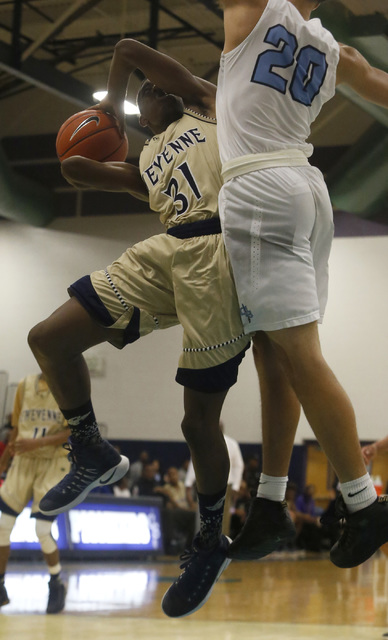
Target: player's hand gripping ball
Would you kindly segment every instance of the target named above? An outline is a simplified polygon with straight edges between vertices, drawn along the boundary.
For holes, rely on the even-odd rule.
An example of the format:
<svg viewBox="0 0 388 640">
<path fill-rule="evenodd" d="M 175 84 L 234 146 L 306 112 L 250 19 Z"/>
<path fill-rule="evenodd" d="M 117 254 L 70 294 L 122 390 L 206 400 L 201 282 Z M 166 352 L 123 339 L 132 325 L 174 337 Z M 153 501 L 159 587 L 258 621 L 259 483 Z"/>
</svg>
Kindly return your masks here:
<svg viewBox="0 0 388 640">
<path fill-rule="evenodd" d="M 112 115 L 99 110 L 90 109 L 79 112 L 73 115 L 64 122 L 60 128 L 56 140 L 56 147 L 57 155 L 60 161 L 72 156 L 78 155 L 101 162 L 110 161 L 124 161 L 128 152 L 128 141 L 126 135 L 122 136 L 119 130 L 117 119 Z"/>
</svg>

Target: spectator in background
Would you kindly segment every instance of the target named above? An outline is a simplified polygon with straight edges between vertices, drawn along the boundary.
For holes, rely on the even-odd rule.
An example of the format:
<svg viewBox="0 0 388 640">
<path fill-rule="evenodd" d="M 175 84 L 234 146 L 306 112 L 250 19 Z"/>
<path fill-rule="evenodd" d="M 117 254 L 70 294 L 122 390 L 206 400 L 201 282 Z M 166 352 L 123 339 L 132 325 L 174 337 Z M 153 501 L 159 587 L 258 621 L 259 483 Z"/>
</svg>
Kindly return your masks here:
<svg viewBox="0 0 388 640">
<path fill-rule="evenodd" d="M 162 483 L 162 478 L 160 461 L 158 459 L 154 459 L 152 462 L 153 466 L 154 464 L 155 473 L 155 477 L 156 481 L 160 484 Z"/>
<path fill-rule="evenodd" d="M 227 489 L 224 507 L 222 531 L 223 535 L 229 535 L 230 525 L 231 510 L 235 503 L 236 498 L 239 492 L 244 470 L 244 463 L 239 445 L 237 441 L 224 433 L 224 424 L 220 420 L 220 428 L 223 433 L 229 456 L 230 462 L 230 466 Z M 186 475 L 185 484 L 187 491 L 187 499 L 191 505 L 194 501 L 194 495 L 193 495 L 195 480 L 195 474 L 191 459 L 190 461 Z"/>
<path fill-rule="evenodd" d="M 130 465 L 129 471 L 127 475 L 129 475 L 129 487 L 131 490 L 140 478 L 142 474 L 144 464 L 149 463 L 150 459 L 148 451 L 144 450 L 140 454 L 138 459 Z"/>
<path fill-rule="evenodd" d="M 131 492 L 129 488 L 129 482 L 127 477 L 123 476 L 118 482 L 112 485 L 113 493 L 114 497 L 120 497 L 127 498 L 131 497 Z"/>
<path fill-rule="evenodd" d="M 235 502 L 235 506 L 233 512 L 231 516 L 230 527 L 230 536 L 233 540 L 241 530 L 246 520 L 251 500 L 251 493 L 248 486 L 247 482 L 243 479 L 240 485 L 240 489 L 237 495 Z"/>
<path fill-rule="evenodd" d="M 156 479 L 156 470 L 155 465 L 151 462 L 147 462 L 143 464 L 141 476 L 132 488 L 132 495 L 137 497 L 138 496 L 142 496 L 155 497 L 157 494 L 157 488 L 160 487 L 160 483 Z"/>
<path fill-rule="evenodd" d="M 190 461 L 189 457 L 188 459 L 184 460 L 179 469 L 178 470 L 179 479 L 185 482 L 186 477 L 188 468 Z"/>
<path fill-rule="evenodd" d="M 292 482 L 288 482 L 285 497 L 292 521 L 293 521 L 296 529 L 295 545 L 299 548 L 309 551 L 318 552 L 322 549 L 321 541 L 322 537 L 320 518 L 309 513 L 305 513 L 299 510 L 297 504 L 297 485 Z"/>
<path fill-rule="evenodd" d="M 298 511 L 302 513 L 310 515 L 314 517 L 319 517 L 322 513 L 322 509 L 316 506 L 314 497 L 316 490 L 315 484 L 308 484 L 302 493 L 298 495 L 295 501 L 295 505 Z"/>
<path fill-rule="evenodd" d="M 258 455 L 250 455 L 246 460 L 243 475 L 243 477 L 247 484 L 248 488 L 252 495 L 256 495 L 257 490 L 259 482 L 260 474 L 260 463 Z"/>
<path fill-rule="evenodd" d="M 190 548 L 195 533 L 196 513 L 187 500 L 185 486 L 183 481 L 179 480 L 178 469 L 175 467 L 170 467 L 166 474 L 166 482 L 163 486 L 155 487 L 155 493 L 163 496 L 165 500 L 165 506 L 162 512 L 164 543 L 165 553 L 173 555 L 182 551 L 186 548 Z"/>
</svg>

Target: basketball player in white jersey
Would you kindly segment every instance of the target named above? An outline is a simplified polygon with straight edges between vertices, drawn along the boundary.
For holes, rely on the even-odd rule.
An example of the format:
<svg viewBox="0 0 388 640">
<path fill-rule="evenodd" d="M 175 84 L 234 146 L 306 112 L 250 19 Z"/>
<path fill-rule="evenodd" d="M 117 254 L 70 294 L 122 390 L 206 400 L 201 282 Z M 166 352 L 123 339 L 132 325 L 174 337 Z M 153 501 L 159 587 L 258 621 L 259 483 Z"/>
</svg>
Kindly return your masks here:
<svg viewBox="0 0 388 640">
<path fill-rule="evenodd" d="M 59 613 L 65 606 L 65 586 L 60 577 L 61 566 L 58 547 L 51 533 L 52 524 L 56 516 L 44 516 L 39 510 L 38 506 L 41 499 L 54 484 L 60 481 L 69 470 L 68 453 L 62 446 L 70 434 L 64 418 L 42 374 L 34 374 L 28 376 L 18 384 L 12 415 L 12 423 L 13 429 L 7 446 L 0 460 L 0 473 L 6 470 L 11 457 L 12 461 L 0 490 L 0 607 L 9 602 L 4 580 L 5 573 L 10 552 L 10 537 L 18 516 L 32 498 L 31 517 L 36 518 L 36 533 L 50 574 L 49 589 L 49 597 L 46 612 L 50 614 Z"/>
<path fill-rule="evenodd" d="M 123 40 L 116 45 L 108 81 L 108 95 L 99 107 L 117 114 L 122 128 L 124 123 L 123 107 L 129 77 L 137 67 L 149 78 L 141 86 L 137 99 L 141 114 L 140 123 L 150 129 L 153 137 L 145 144 L 137 167 L 125 162 L 98 163 L 81 157 L 69 158 L 62 163 L 63 174 L 73 185 L 128 192 L 149 202 L 151 208 L 159 213 L 167 232 L 143 241 L 130 248 L 110 266 L 78 280 L 69 289 L 71 298 L 51 316 L 30 331 L 29 343 L 69 424 L 71 431 L 70 445 L 76 465 L 70 474 L 39 503 L 43 513 L 56 514 L 82 501 L 90 489 L 101 481 L 110 482 L 120 459 L 114 449 L 99 436 L 90 396 L 90 378 L 82 353 L 93 345 L 107 341 L 120 348 L 157 329 L 162 329 L 181 323 L 184 329 L 183 348 L 176 379 L 184 388 L 184 415 L 182 429 L 190 449 L 195 469 L 199 494 L 200 532 L 196 537 L 190 554 L 185 556 L 184 572 L 165 594 L 162 605 L 164 612 L 171 617 L 180 617 L 195 611 L 206 601 L 215 582 L 230 560 L 225 556 L 230 541 L 222 533 L 222 517 L 229 471 L 229 458 L 219 423 L 220 412 L 229 387 L 236 381 L 238 367 L 251 340 L 243 331 L 234 284 L 218 218 L 218 195 L 221 179 L 215 116 L 215 86 L 194 76 L 174 60 L 134 40 Z"/>
<path fill-rule="evenodd" d="M 218 135 L 224 182 L 220 195 L 220 215 L 226 245 L 231 259 L 245 332 L 257 332 L 254 341 L 263 402 L 263 474 L 245 527 L 230 547 L 229 556 L 235 558 L 259 558 L 269 553 L 292 533 L 284 501 L 288 468 L 301 404 L 317 439 L 328 457 L 340 480 L 342 496 L 337 507 L 346 522 L 343 535 L 331 550 L 331 559 L 338 567 L 353 567 L 365 561 L 388 539 L 388 505 L 386 496 L 378 499 L 361 454 L 353 408 L 348 397 L 324 359 L 319 344 L 317 323 L 322 321 L 327 298 L 329 256 L 333 232 L 332 208 L 322 174 L 307 162 L 313 148 L 306 142 L 311 125 L 324 103 L 334 95 L 336 84 L 345 83 L 368 100 L 388 108 L 388 74 L 374 68 L 353 48 L 338 44 L 317 18 L 310 21 L 311 12 L 320 4 L 317 0 L 225 0 L 222 4 L 224 9 L 225 45 L 221 60 L 217 96 Z M 279 419 L 266 424 L 266 410 L 277 402 Z M 267 385 L 268 377 L 259 373 L 271 370 L 273 382 L 277 377 L 276 395 Z"/>
</svg>

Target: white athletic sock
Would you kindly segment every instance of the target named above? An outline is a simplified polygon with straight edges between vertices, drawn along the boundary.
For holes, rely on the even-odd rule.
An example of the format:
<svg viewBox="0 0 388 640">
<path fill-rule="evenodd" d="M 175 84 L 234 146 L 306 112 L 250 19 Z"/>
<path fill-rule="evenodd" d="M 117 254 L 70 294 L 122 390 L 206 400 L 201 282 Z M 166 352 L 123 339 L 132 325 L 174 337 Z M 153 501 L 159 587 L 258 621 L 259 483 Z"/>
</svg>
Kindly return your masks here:
<svg viewBox="0 0 388 640">
<path fill-rule="evenodd" d="M 284 500 L 285 496 L 288 479 L 288 476 L 282 477 L 277 477 L 271 476 L 261 473 L 257 493 L 257 497 L 265 498 L 269 500 L 276 501 L 280 501 Z"/>
<path fill-rule="evenodd" d="M 61 571 L 62 567 L 60 563 L 56 563 L 58 564 L 52 566 L 48 566 L 48 570 L 51 577 L 52 576 L 59 575 Z"/>
<path fill-rule="evenodd" d="M 367 474 L 355 480 L 339 484 L 344 501 L 349 512 L 353 513 L 369 506 L 377 499 L 377 493 L 368 472 Z"/>
</svg>

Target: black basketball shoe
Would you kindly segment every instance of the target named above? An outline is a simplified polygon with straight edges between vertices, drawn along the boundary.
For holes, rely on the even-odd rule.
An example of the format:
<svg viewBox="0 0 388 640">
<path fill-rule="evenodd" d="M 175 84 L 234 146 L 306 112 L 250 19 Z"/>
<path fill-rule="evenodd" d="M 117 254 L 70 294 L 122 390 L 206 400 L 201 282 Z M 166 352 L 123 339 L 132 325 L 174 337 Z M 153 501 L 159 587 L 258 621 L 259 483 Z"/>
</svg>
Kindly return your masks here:
<svg viewBox="0 0 388 640">
<path fill-rule="evenodd" d="M 343 530 L 339 539 L 330 550 L 330 560 L 339 568 L 351 568 L 360 565 L 373 555 L 384 543 L 388 542 L 388 494 L 377 498 L 375 502 L 363 509 L 349 514 L 342 496 L 337 497 L 336 510 L 337 520 L 343 519 Z"/>
<path fill-rule="evenodd" d="M 296 537 L 296 530 L 289 513 L 286 501 L 272 501 L 261 497 L 257 497 L 252 500 L 247 519 L 241 531 L 236 537 L 229 547 L 228 554 L 228 558 L 247 560 L 261 558 L 282 547 L 284 544 L 289 542 Z"/>
<path fill-rule="evenodd" d="M 46 612 L 48 614 L 55 614 L 61 612 L 64 608 L 65 604 L 66 592 L 66 588 L 63 582 L 57 577 L 51 577 L 49 584 L 49 595 L 47 607 Z"/>
<path fill-rule="evenodd" d="M 0 607 L 5 605 L 9 604 L 10 600 L 9 599 L 5 585 L 3 580 L 1 580 L 0 583 Z"/>
<path fill-rule="evenodd" d="M 183 571 L 166 592 L 162 600 L 162 610 L 167 616 L 176 618 L 186 616 L 196 611 L 203 606 L 210 596 L 214 585 L 231 561 L 226 554 L 231 540 L 223 534 L 216 548 L 208 549 L 201 549 L 198 545 L 199 538 L 197 534 L 194 539 L 191 549 L 186 551 L 181 557 L 182 563 L 180 567 Z"/>
<path fill-rule="evenodd" d="M 111 444 L 105 440 L 96 444 L 83 445 L 72 442 L 70 437 L 69 442 L 63 446 L 69 450 L 69 459 L 73 462 L 70 472 L 41 499 L 39 506 L 40 511 L 45 515 L 56 515 L 72 508 L 82 502 L 90 491 L 96 487 L 115 483 L 125 475 L 129 468 L 129 461 L 127 457 L 121 456 Z"/>
</svg>

